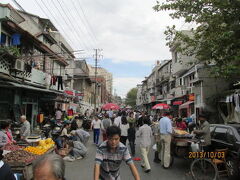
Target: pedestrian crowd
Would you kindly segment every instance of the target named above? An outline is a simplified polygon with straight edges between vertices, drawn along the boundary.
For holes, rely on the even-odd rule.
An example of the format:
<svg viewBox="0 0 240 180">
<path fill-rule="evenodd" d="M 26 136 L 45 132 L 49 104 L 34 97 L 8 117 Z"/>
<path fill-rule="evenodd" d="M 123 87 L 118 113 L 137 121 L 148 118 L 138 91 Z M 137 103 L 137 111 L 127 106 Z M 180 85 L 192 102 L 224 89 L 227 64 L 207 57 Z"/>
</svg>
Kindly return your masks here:
<svg viewBox="0 0 240 180">
<path fill-rule="evenodd" d="M 161 163 L 162 167 L 166 169 L 170 168 L 172 163 L 171 150 L 171 143 L 173 131 L 173 126 L 175 126 L 182 130 L 186 130 L 188 127 L 187 123 L 181 118 L 174 119 L 170 112 L 165 112 L 160 116 L 149 116 L 146 112 L 132 111 L 114 111 L 110 109 L 110 110 L 97 114 L 95 112 L 94 116 L 88 115 L 88 118 L 92 117 L 90 126 L 87 130 L 80 127 L 77 122 L 79 117 L 78 115 L 70 122 L 64 122 L 60 135 L 55 140 L 57 147 L 57 154 L 44 155 L 34 162 L 33 167 L 34 180 L 43 179 L 64 179 L 64 174 L 65 170 L 64 160 L 69 161 L 74 161 L 84 158 L 87 154 L 88 149 L 87 148 L 90 135 L 89 130 L 93 130 L 93 142 L 96 146 L 96 151 L 94 171 L 94 180 L 120 180 L 120 171 L 119 171 L 122 160 L 126 162 L 130 169 L 135 180 L 140 180 L 139 174 L 133 160 L 141 160 L 141 166 L 146 174 L 151 172 L 151 167 L 148 156 L 154 143 L 155 156 L 153 161 L 156 163 Z M 203 137 L 205 141 L 205 145 L 204 150 L 207 150 L 210 143 L 210 131 L 206 116 L 202 115 L 199 115 L 200 125 L 200 129 L 196 130 L 192 132 Z M 0 147 L 5 144 L 14 142 L 8 123 L 2 125 L 0 132 Z M 25 116 L 21 116 L 22 125 L 21 132 L 21 139 L 23 139 L 30 134 L 30 125 Z M 12 175 L 12 172 L 8 165 L 3 163 L 2 158 L 3 158 L 2 151 L 0 151 L 0 172 L 2 172 L 11 179 Z M 136 142 L 137 137 L 141 158 L 136 157 L 136 152 L 135 148 Z M 60 118 L 61 113 L 57 111 L 56 117 Z M 100 142 L 100 136 L 102 135 L 102 142 Z M 128 150 L 127 141 L 130 148 L 130 151 Z M 151 142 L 153 138 L 155 142 Z M 40 176 L 44 174 L 44 178 Z"/>
</svg>

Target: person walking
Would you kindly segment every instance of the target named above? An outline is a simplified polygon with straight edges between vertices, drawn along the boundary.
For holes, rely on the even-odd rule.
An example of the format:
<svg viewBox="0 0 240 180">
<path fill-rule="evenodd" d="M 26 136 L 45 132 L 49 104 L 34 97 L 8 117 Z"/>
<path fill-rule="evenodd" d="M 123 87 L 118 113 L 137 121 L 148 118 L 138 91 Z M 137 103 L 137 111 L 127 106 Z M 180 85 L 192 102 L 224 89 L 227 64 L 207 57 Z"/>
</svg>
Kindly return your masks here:
<svg viewBox="0 0 240 180">
<path fill-rule="evenodd" d="M 152 160 L 156 163 L 160 163 L 159 154 L 161 150 L 160 137 L 159 121 L 158 120 L 156 116 L 153 120 L 152 125 L 151 125 L 154 137 L 155 145 L 156 143 L 156 148 L 154 156 L 154 160 Z"/>
<path fill-rule="evenodd" d="M 107 113 L 103 116 L 105 117 L 103 118 L 101 126 L 103 141 L 107 140 L 106 131 L 106 129 L 112 125 L 112 123 L 111 119 L 110 119 L 108 114 Z"/>
<path fill-rule="evenodd" d="M 130 112 L 128 118 L 127 119 L 128 123 L 132 123 L 134 126 L 135 127 L 136 120 L 134 116 L 134 112 Z"/>
<path fill-rule="evenodd" d="M 143 159 L 141 167 L 145 168 L 145 172 L 148 173 L 152 170 L 151 169 L 148 158 L 148 154 L 150 150 L 151 143 L 152 131 L 150 126 L 148 125 L 150 120 L 146 117 L 144 117 L 143 120 L 143 124 L 139 129 L 138 136 L 139 134 L 140 142 L 140 148 L 141 154 Z"/>
<path fill-rule="evenodd" d="M 159 122 L 160 128 L 160 133 L 161 151 L 161 164 L 163 167 L 164 168 L 169 168 L 170 166 L 171 157 L 170 152 L 171 140 L 172 128 L 172 124 L 171 120 L 172 116 L 171 116 L 170 112 L 165 112 L 164 116 L 160 119 L 160 124 Z"/>
<path fill-rule="evenodd" d="M 122 112 L 120 111 L 119 111 L 116 118 L 114 119 L 114 123 L 112 123 L 116 126 L 120 127 L 121 121 Z"/>
<path fill-rule="evenodd" d="M 129 124 L 128 124 L 126 116 L 122 116 L 121 121 L 120 127 L 121 131 L 121 136 L 120 140 L 122 144 L 123 143 L 125 146 L 126 144 L 126 143 L 128 135 Z"/>
<path fill-rule="evenodd" d="M 99 116 L 95 116 L 95 119 L 93 120 L 91 124 L 91 128 L 89 129 L 92 129 L 94 133 L 93 140 L 96 145 L 98 145 L 99 141 L 100 132 L 101 126 L 101 120 L 97 117 Z"/>
<path fill-rule="evenodd" d="M 136 135 L 135 125 L 133 123 L 129 123 L 128 135 L 128 139 L 131 151 L 131 155 L 134 156 L 135 156 L 135 133 Z"/>
<path fill-rule="evenodd" d="M 94 175 L 94 180 L 120 180 L 120 167 L 122 160 L 124 160 L 131 170 L 133 176 L 135 180 L 140 180 L 140 177 L 136 167 L 135 166 L 133 161 L 132 160 L 128 150 L 126 146 L 120 142 L 121 131 L 119 127 L 115 126 L 111 126 L 106 129 L 107 136 L 107 141 L 105 141 L 97 148 L 95 160 Z"/>
</svg>

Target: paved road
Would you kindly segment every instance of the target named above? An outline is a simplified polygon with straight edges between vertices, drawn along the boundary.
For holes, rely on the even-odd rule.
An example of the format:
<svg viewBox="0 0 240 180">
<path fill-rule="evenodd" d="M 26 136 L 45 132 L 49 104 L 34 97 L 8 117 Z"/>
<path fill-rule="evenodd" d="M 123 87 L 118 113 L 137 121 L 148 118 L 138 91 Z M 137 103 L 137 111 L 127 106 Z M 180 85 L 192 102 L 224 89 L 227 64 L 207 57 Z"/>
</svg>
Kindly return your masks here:
<svg viewBox="0 0 240 180">
<path fill-rule="evenodd" d="M 177 180 L 175 179 L 182 180 L 190 180 L 191 178 L 192 177 L 186 175 L 186 174 L 189 170 L 190 165 L 188 161 L 181 159 L 177 159 L 175 158 L 174 164 L 172 168 L 167 170 L 163 169 L 160 165 L 153 162 L 153 152 L 151 151 L 149 158 L 150 159 L 151 167 L 151 172 L 147 174 L 144 171 L 141 167 L 139 162 L 135 162 L 136 165 L 140 174 L 142 180 Z M 73 162 L 66 162 L 66 179 L 69 180 L 92 180 L 93 178 L 93 172 L 94 162 L 96 147 L 92 142 L 92 138 L 91 138 L 89 143 L 88 144 L 88 156 L 81 160 L 77 160 Z M 122 180 L 132 180 L 133 178 L 132 179 L 131 173 L 127 165 L 123 162 L 122 165 L 120 172 Z M 140 157 L 139 147 L 136 144 L 136 157 Z"/>
</svg>

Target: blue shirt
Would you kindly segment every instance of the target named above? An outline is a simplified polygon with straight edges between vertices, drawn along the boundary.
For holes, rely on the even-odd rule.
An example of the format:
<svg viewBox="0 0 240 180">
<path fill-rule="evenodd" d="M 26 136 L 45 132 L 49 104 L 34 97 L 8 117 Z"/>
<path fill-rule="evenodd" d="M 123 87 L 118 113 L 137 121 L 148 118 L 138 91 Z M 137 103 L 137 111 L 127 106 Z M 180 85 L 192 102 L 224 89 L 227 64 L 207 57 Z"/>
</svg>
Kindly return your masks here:
<svg viewBox="0 0 240 180">
<path fill-rule="evenodd" d="M 158 129 L 160 129 L 160 133 L 163 134 L 171 134 L 172 132 L 172 124 L 171 120 L 167 117 L 164 117 L 160 119 L 160 123 L 159 124 L 160 128 Z"/>
</svg>

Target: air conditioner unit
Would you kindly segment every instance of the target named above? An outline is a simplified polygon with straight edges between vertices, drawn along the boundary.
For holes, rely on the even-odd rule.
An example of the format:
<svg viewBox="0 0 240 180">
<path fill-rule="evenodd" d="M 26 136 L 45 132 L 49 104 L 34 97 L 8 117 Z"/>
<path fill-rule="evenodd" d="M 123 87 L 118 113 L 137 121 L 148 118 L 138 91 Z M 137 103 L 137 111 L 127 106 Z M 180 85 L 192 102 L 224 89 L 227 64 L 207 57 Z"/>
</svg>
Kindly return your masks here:
<svg viewBox="0 0 240 180">
<path fill-rule="evenodd" d="M 13 65 L 13 69 L 21 71 L 24 71 L 25 69 L 25 62 L 21 60 L 17 59 L 15 62 L 14 67 Z"/>
</svg>

